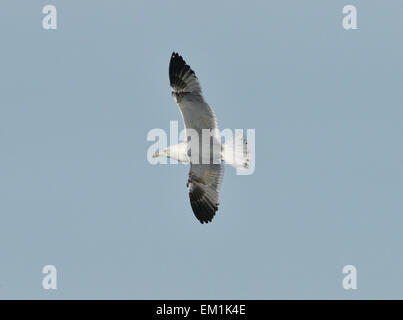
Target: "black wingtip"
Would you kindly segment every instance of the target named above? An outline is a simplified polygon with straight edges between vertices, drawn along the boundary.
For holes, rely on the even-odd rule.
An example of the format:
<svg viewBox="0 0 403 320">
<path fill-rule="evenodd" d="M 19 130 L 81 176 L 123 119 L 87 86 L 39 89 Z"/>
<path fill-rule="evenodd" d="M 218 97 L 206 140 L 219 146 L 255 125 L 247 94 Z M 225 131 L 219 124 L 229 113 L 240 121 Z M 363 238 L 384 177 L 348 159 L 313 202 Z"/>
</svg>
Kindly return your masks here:
<svg viewBox="0 0 403 320">
<path fill-rule="evenodd" d="M 218 209 L 218 204 L 214 204 L 209 201 L 205 196 L 205 191 L 196 184 L 192 189 L 192 190 L 189 194 L 191 206 L 195 216 L 202 224 L 207 223 L 212 221 Z"/>
<path fill-rule="evenodd" d="M 201 224 L 207 224 L 212 221 L 215 216 L 215 213 L 217 212 L 203 213 L 197 212 L 199 213 L 194 212 L 195 215 L 198 220 Z"/>
<path fill-rule="evenodd" d="M 186 87 L 186 83 L 184 77 L 187 73 L 187 76 L 189 73 L 194 75 L 195 74 L 193 70 L 186 63 L 182 56 L 181 56 L 176 52 L 172 52 L 171 58 L 169 66 L 169 73 L 170 83 L 173 88 L 183 89 Z"/>
<path fill-rule="evenodd" d="M 195 215 L 198 220 L 201 224 L 207 224 L 212 221 L 215 215 L 215 211 L 214 214 L 213 214 L 209 217 L 204 216 L 204 217 L 200 215 L 196 214 Z"/>
<path fill-rule="evenodd" d="M 173 51 L 171 56 L 171 60 L 180 60 L 184 61 L 182 57 L 183 56 L 180 56 L 177 52 Z"/>
<path fill-rule="evenodd" d="M 206 223 L 206 224 L 212 221 L 216 213 L 216 209 L 212 210 L 211 208 L 208 208 L 205 204 L 194 202 L 191 203 L 192 210 L 194 214 L 198 221 L 202 224 Z"/>
</svg>

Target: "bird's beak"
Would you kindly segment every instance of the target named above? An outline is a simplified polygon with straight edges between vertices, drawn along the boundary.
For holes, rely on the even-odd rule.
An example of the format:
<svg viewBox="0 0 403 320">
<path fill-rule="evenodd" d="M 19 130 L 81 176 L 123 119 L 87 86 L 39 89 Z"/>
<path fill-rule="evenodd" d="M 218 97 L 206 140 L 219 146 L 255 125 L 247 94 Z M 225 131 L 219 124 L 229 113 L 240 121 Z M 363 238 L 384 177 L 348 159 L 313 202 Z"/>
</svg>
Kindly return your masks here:
<svg viewBox="0 0 403 320">
<path fill-rule="evenodd" d="M 160 154 L 158 153 L 156 153 L 151 157 L 156 158 L 160 156 Z"/>
</svg>

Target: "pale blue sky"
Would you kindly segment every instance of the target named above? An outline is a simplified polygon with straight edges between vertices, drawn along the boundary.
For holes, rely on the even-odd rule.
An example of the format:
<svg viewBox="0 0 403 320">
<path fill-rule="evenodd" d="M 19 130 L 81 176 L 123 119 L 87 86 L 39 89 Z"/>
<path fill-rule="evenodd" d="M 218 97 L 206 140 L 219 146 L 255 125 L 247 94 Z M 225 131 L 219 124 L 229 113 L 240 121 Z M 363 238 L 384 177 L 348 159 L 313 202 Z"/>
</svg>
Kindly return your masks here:
<svg viewBox="0 0 403 320">
<path fill-rule="evenodd" d="M 403 5 L 401 1 L 154 1 L 2 0 L 0 6 L 0 89 L 0 298 L 92 298 L 289 299 L 403 298 L 402 214 L 403 159 L 402 56 Z M 219 212 L 211 225 L 201 225 L 192 214 L 186 189 L 188 166 L 150 166 L 146 159 L 148 130 L 155 128 L 169 129 L 169 120 L 180 120 L 180 114 L 171 97 L 168 76 L 169 57 L 174 49 L 182 55 L 199 76 L 207 100 L 214 108 L 222 128 L 256 128 L 256 170 L 253 176 L 237 176 L 232 168 L 226 166 Z M 54 264 L 58 271 L 58 291 L 46 291 L 41 288 L 42 266 Z M 342 7 L 347 4 L 357 5 L 359 30 L 345 31 L 342 27 Z M 358 291 L 345 291 L 342 287 L 342 267 L 349 263 L 358 268 Z M 58 30 L 46 32 L 42 27 L 42 7 L 47 4 L 57 5 Z"/>
</svg>

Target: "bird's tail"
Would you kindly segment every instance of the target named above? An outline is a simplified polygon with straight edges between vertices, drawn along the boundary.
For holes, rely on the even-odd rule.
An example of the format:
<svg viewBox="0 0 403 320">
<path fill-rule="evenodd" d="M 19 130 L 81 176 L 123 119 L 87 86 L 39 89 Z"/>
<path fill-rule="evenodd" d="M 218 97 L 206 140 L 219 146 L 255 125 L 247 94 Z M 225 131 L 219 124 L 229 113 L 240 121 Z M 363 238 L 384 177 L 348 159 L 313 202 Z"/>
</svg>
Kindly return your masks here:
<svg viewBox="0 0 403 320">
<path fill-rule="evenodd" d="M 248 147 L 246 138 L 244 137 L 242 132 L 239 132 L 227 140 L 223 145 L 222 156 L 222 160 L 228 164 L 235 168 L 239 168 L 248 169 L 251 161 L 252 155 Z"/>
</svg>

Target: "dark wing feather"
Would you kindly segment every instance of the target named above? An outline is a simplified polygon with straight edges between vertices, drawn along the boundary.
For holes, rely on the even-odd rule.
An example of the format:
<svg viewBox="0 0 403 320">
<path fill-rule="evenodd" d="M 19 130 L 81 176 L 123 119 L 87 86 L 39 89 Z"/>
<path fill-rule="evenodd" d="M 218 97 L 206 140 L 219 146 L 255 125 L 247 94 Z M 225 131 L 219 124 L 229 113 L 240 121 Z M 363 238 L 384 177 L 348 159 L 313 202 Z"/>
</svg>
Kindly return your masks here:
<svg viewBox="0 0 403 320">
<path fill-rule="evenodd" d="M 202 96 L 202 92 L 200 84 L 194 72 L 181 56 L 174 52 L 171 57 L 169 68 L 170 84 L 174 93 L 184 95 L 189 93 Z"/>
<path fill-rule="evenodd" d="M 201 223 L 206 223 L 211 222 L 218 208 L 219 202 L 219 190 L 221 185 L 223 174 L 223 165 L 219 164 L 191 164 L 188 180 L 188 188 L 191 206 L 196 217 Z"/>
</svg>

